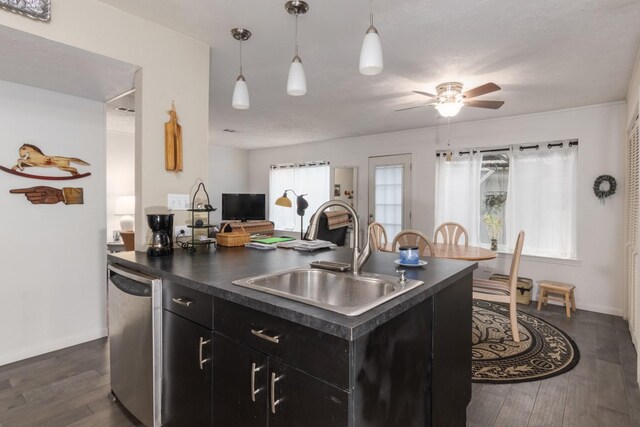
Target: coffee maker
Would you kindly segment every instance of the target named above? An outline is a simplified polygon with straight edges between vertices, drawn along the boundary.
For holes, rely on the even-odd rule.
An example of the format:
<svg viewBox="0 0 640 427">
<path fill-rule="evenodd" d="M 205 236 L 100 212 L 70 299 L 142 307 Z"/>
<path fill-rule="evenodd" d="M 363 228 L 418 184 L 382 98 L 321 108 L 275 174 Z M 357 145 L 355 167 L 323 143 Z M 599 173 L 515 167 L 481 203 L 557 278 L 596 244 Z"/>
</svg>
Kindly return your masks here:
<svg viewBox="0 0 640 427">
<path fill-rule="evenodd" d="M 151 230 L 151 235 L 148 243 L 147 256 L 150 257 L 155 257 L 169 255 L 173 254 L 173 214 L 147 214 L 147 223 Z"/>
</svg>

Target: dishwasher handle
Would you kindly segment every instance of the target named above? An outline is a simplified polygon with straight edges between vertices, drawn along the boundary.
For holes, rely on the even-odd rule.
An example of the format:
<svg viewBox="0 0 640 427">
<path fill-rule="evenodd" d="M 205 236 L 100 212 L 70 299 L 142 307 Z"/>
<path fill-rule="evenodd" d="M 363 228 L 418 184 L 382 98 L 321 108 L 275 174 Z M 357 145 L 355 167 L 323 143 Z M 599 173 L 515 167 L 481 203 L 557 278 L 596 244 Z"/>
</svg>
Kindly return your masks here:
<svg viewBox="0 0 640 427">
<path fill-rule="evenodd" d="M 144 274 L 121 266 L 116 264 L 108 264 L 108 270 L 132 280 L 149 285 L 152 285 L 153 281 L 158 279 Z"/>
<path fill-rule="evenodd" d="M 150 276 L 142 275 L 133 271 L 123 268 L 119 266 L 109 265 L 108 268 L 111 272 L 109 276 L 109 282 L 119 290 L 127 294 L 140 297 L 151 297 L 153 281 L 158 279 L 151 278 Z"/>
</svg>

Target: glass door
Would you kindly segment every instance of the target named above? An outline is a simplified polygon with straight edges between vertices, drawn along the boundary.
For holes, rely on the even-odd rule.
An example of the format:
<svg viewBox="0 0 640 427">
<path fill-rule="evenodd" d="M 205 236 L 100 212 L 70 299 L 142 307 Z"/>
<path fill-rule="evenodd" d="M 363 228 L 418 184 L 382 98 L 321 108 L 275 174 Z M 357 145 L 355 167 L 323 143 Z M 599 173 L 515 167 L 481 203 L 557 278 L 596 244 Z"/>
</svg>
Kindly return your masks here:
<svg viewBox="0 0 640 427">
<path fill-rule="evenodd" d="M 389 239 L 393 239 L 401 230 L 411 228 L 411 208 L 410 204 L 411 178 L 411 154 L 373 157 L 369 157 L 369 223 L 376 221 L 384 226 Z"/>
</svg>

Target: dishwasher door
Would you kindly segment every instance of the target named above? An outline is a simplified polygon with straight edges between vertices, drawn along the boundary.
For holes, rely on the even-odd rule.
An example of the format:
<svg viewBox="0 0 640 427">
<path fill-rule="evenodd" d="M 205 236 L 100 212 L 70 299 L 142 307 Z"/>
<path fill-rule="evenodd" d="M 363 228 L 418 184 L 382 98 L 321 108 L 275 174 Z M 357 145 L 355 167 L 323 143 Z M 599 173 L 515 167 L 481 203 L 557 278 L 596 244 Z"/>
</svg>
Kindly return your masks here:
<svg viewBox="0 0 640 427">
<path fill-rule="evenodd" d="M 126 268 L 116 264 L 108 265 L 108 319 L 110 343 L 110 371 L 112 392 L 123 405 L 139 420 L 148 427 L 160 426 L 160 416 L 161 370 L 162 366 L 161 353 L 162 349 L 161 336 L 161 280 Z"/>
</svg>

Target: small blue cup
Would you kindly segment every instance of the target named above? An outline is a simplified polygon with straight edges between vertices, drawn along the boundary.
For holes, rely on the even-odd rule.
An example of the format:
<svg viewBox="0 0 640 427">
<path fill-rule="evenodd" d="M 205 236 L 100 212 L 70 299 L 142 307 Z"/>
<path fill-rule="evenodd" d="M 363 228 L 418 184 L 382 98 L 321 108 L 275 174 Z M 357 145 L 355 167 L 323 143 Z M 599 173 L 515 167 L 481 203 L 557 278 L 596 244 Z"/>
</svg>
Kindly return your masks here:
<svg viewBox="0 0 640 427">
<path fill-rule="evenodd" d="M 400 262 L 402 264 L 415 264 L 415 265 L 419 264 L 419 248 L 416 246 L 402 246 L 399 248 Z"/>
</svg>

